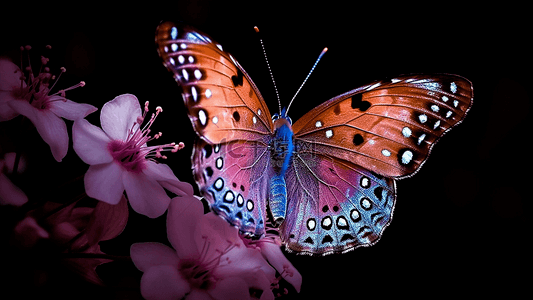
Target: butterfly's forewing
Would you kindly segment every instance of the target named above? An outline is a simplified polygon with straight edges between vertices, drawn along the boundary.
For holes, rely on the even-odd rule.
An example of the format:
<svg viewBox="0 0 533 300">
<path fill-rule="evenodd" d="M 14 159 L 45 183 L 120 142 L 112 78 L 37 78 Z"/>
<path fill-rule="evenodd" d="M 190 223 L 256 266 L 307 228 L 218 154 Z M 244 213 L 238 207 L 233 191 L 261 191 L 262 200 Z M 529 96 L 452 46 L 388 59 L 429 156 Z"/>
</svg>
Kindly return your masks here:
<svg viewBox="0 0 533 300">
<path fill-rule="evenodd" d="M 236 226 L 242 231 L 259 237 L 265 232 L 267 188 L 272 170 L 270 166 L 270 153 L 267 149 L 267 145 L 263 143 L 246 141 L 235 141 L 227 143 L 211 145 L 201 139 L 195 146 L 193 156 L 194 174 L 203 195 L 211 204 L 212 209 L 224 217 L 227 221 Z"/>
<path fill-rule="evenodd" d="M 266 105 L 255 85 L 233 56 L 223 50 L 221 45 L 217 43 L 209 36 L 191 27 L 166 21 L 158 27 L 156 33 L 156 45 L 166 67 L 174 73 L 174 77 L 183 90 L 183 97 L 190 119 L 200 139 L 195 146 L 193 156 L 193 172 L 202 194 L 210 203 L 215 211 L 244 232 L 255 236 L 259 236 L 265 233 L 267 191 L 272 170 L 269 166 L 270 156 L 267 147 L 272 136 L 272 123 L 270 114 Z"/>
<path fill-rule="evenodd" d="M 166 22 L 159 25 L 156 32 L 156 42 L 159 53 L 168 69 L 174 73 L 174 78 L 181 86 L 183 90 L 183 98 L 188 109 L 188 114 L 195 129 L 199 136 L 212 144 L 237 140 L 257 140 L 272 133 L 272 127 L 271 116 L 263 99 L 252 81 L 235 59 L 228 53 L 222 50 L 222 46 L 214 41 L 211 37 L 191 27 L 170 22 Z"/>
<path fill-rule="evenodd" d="M 289 201 L 287 211 L 287 217 L 282 226 L 281 235 L 287 249 L 301 253 L 325 255 L 331 253 L 340 253 L 355 249 L 360 246 L 368 246 L 377 242 L 386 226 L 391 222 L 395 201 L 395 183 L 393 179 L 378 175 L 351 163 L 342 161 L 332 156 L 315 153 L 304 145 L 297 150 L 293 159 L 293 164 L 287 172 L 287 187 Z"/>
<path fill-rule="evenodd" d="M 374 172 L 389 177 L 400 178 L 414 174 L 427 158 L 433 145 L 447 131 L 461 122 L 472 104 L 473 93 L 472 84 L 467 80 L 457 75 L 437 75 L 433 76 L 420 75 L 399 77 L 391 80 L 376 83 L 354 90 L 334 98 L 320 105 L 306 114 L 293 125 L 296 141 L 313 145 L 312 150 L 317 153 L 331 156 L 343 161 L 348 161 Z"/>
</svg>

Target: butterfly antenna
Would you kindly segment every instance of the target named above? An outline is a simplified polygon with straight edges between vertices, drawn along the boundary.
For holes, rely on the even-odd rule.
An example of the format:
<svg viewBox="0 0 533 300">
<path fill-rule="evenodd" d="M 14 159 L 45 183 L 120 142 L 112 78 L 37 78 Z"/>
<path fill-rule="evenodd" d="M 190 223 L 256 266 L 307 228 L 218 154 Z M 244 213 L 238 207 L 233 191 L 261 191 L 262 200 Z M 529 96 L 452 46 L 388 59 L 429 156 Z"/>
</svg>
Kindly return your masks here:
<svg viewBox="0 0 533 300">
<path fill-rule="evenodd" d="M 274 87 L 278 103 L 280 115 L 281 115 L 281 104 L 279 95 L 275 82 L 272 71 L 271 70 L 266 53 L 264 45 L 262 38 L 260 38 L 260 40 L 263 52 L 265 59 Z M 256 26 L 254 26 L 254 30 L 258 33 L 259 33 L 259 28 Z"/>
<path fill-rule="evenodd" d="M 287 116 L 290 107 L 293 101 L 299 92 L 310 76 L 311 74 L 314 70 L 318 63 L 321 59 L 323 55 L 327 52 L 328 48 L 326 46 L 322 51 L 317 59 L 314 64 L 310 71 L 301 85 L 291 100 L 287 108 L 286 114 Z"/>
</svg>

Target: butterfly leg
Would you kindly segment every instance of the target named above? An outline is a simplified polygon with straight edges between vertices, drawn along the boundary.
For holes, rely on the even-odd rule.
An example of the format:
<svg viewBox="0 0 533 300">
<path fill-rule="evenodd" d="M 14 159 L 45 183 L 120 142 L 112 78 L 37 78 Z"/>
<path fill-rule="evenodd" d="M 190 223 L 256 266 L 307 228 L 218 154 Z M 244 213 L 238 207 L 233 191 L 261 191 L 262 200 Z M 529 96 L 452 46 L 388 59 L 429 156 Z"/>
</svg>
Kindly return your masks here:
<svg viewBox="0 0 533 300">
<path fill-rule="evenodd" d="M 287 191 L 285 179 L 283 174 L 279 174 L 271 177 L 269 204 L 272 215 L 275 222 L 278 225 L 285 219 L 287 206 Z"/>
</svg>

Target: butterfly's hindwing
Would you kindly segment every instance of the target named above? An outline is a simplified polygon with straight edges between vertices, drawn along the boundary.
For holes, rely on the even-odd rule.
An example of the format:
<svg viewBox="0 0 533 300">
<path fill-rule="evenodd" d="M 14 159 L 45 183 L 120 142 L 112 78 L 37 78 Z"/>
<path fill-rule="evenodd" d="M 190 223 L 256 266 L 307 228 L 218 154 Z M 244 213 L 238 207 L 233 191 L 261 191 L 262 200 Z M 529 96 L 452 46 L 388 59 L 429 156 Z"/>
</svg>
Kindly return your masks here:
<svg viewBox="0 0 533 300">
<path fill-rule="evenodd" d="M 385 176 L 400 178 L 414 174 L 428 157 L 432 147 L 445 132 L 461 122 L 472 104 L 473 91 L 471 83 L 464 78 L 454 75 L 440 75 L 432 76 L 419 75 L 400 77 L 384 82 L 380 82 L 354 90 L 325 102 L 312 110 L 294 124 L 295 139 L 313 144 L 315 152 L 333 156 L 341 160 L 352 162 L 362 167 Z"/>
<path fill-rule="evenodd" d="M 246 142 L 240 141 L 211 145 L 200 139 L 195 146 L 193 156 L 194 174 L 202 194 L 211 204 L 212 209 L 232 224 L 238 227 L 242 231 L 257 236 L 263 235 L 265 231 L 266 213 L 266 200 L 268 196 L 268 189 L 269 179 L 272 175 L 272 169 L 270 165 L 270 155 L 265 144 L 253 142 Z"/>
<path fill-rule="evenodd" d="M 296 151 L 292 165 L 287 172 L 287 181 L 288 199 L 287 217 L 282 226 L 282 237 L 287 249 L 298 252 L 310 254 L 324 254 L 346 252 L 361 246 L 368 246 L 374 244 L 380 237 L 385 227 L 390 223 L 395 203 L 395 183 L 393 179 L 380 176 L 351 163 L 343 162 L 331 156 L 318 155 L 310 151 L 304 146 Z"/>
<path fill-rule="evenodd" d="M 183 89 L 183 96 L 192 123 L 199 136 L 213 144 L 221 143 L 222 141 L 245 140 L 254 140 L 261 139 L 263 135 L 272 134 L 272 124 L 270 114 L 266 105 L 255 85 L 233 56 L 222 50 L 222 46 L 214 41 L 211 37 L 191 27 L 166 21 L 158 27 L 156 34 L 156 41 L 159 53 L 168 69 L 174 73 L 174 77 Z"/>
</svg>

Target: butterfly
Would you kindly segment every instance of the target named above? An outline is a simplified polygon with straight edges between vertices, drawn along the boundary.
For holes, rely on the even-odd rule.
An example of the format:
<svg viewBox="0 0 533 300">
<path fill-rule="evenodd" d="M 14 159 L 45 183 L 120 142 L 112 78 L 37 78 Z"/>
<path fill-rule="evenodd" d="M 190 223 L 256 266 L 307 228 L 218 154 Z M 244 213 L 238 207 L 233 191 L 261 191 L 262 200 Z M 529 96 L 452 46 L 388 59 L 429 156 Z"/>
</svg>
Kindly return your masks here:
<svg viewBox="0 0 533 300">
<path fill-rule="evenodd" d="M 427 159 L 434 144 L 448 131 L 463 120 L 472 104 L 473 88 L 470 81 L 458 75 L 422 75 L 402 76 L 372 83 L 337 96 L 314 108 L 293 124 L 285 109 L 272 115 L 256 86 L 237 60 L 209 36 L 190 26 L 164 21 L 156 30 L 156 46 L 164 64 L 182 88 L 182 96 L 194 129 L 200 138 L 195 144 L 192 157 L 194 175 L 202 194 L 210 203 L 213 210 L 250 237 L 264 236 L 267 221 L 279 226 L 280 236 L 287 250 L 304 254 L 321 255 L 346 252 L 356 248 L 375 244 L 391 221 L 396 199 L 396 180 L 414 175 Z"/>
</svg>

